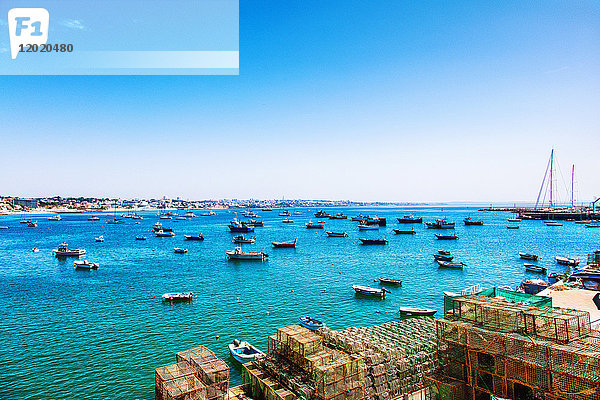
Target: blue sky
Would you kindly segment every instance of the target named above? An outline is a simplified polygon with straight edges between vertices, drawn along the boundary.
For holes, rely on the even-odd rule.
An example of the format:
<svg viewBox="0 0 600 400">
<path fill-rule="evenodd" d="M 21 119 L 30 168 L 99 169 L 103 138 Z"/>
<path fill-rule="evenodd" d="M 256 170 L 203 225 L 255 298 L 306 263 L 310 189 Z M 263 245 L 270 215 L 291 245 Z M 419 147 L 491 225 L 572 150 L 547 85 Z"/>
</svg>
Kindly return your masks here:
<svg viewBox="0 0 600 400">
<path fill-rule="evenodd" d="M 593 1 L 508 1 L 500 2 L 454 1 L 239 1 L 240 76 L 77 76 L 0 76 L 0 192 L 20 196 L 81 195 L 134 197 L 169 196 L 187 198 L 317 198 L 404 201 L 535 201 L 552 146 L 567 181 L 570 165 L 575 162 L 580 201 L 588 201 L 600 192 L 598 150 L 600 143 L 600 5 Z"/>
</svg>

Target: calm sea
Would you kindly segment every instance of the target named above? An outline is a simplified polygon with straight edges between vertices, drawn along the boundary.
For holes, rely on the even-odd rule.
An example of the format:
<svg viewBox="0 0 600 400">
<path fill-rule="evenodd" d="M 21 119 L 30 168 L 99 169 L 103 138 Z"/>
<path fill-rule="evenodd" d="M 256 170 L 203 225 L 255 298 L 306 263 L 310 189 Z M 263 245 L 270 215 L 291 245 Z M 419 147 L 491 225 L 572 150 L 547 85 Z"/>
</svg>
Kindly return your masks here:
<svg viewBox="0 0 600 400">
<path fill-rule="evenodd" d="M 269 253 L 268 262 L 228 262 L 224 251 L 234 249 L 227 224 L 237 214 L 223 209 L 214 216 L 178 221 L 161 220 L 165 226 L 174 226 L 175 238 L 156 238 L 150 231 L 157 218 L 155 212 L 145 212 L 139 225 L 130 219 L 116 226 L 105 223 L 113 214 L 99 214 L 101 221 L 87 221 L 89 214 L 63 215 L 63 221 L 48 221 L 46 216 L 37 216 L 37 229 L 18 223 L 22 216 L 0 216 L 0 224 L 11 228 L 0 231 L 0 344 L 0 399 L 152 399 L 154 391 L 154 368 L 175 362 L 175 352 L 205 344 L 232 365 L 232 383 L 239 383 L 239 368 L 228 356 L 227 345 L 235 338 L 247 340 L 266 350 L 268 336 L 279 327 L 296 323 L 298 316 L 309 314 L 321 319 L 334 328 L 382 323 L 396 318 L 399 306 L 417 306 L 443 310 L 442 290 L 459 291 L 469 286 L 517 285 L 524 279 L 539 276 L 525 271 L 517 252 L 533 252 L 543 257 L 539 263 L 550 271 L 565 271 L 552 260 L 556 254 L 582 259 L 599 245 L 600 231 L 567 221 L 562 227 L 547 227 L 540 221 L 522 221 L 518 230 L 506 230 L 508 213 L 483 213 L 467 207 L 354 208 L 326 210 L 353 216 L 359 213 L 386 217 L 389 225 L 379 231 L 358 232 L 352 220 L 326 220 L 326 230 L 349 232 L 348 238 L 328 238 L 323 231 L 306 229 L 304 225 L 316 210 L 300 209 L 303 215 L 292 215 L 293 224 L 283 224 L 277 210 L 269 212 L 258 211 L 266 226 L 255 228 L 256 243 L 243 247 Z M 457 222 L 458 241 L 438 241 L 422 224 L 414 224 L 417 235 L 394 235 L 391 229 L 400 226 L 395 219 L 406 214 L 422 215 L 426 222 L 442 216 Z M 403 279 L 403 287 L 393 288 L 385 300 L 356 298 L 351 284 L 373 285 L 376 277 Z M 71 247 L 87 249 L 86 259 L 101 263 L 98 271 L 75 271 L 72 259 L 58 260 L 51 251 L 63 240 Z M 451 250 L 456 259 L 467 264 L 463 271 L 438 269 L 431 255 L 441 248 Z M 159 296 L 170 291 L 193 291 L 197 296 L 191 304 L 163 304 Z M 390 240 L 388 246 L 362 246 L 358 237 L 385 237 Z M 271 242 L 297 239 L 297 249 L 271 249 Z M 485 226 L 465 227 L 461 220 L 467 216 L 484 220 Z M 204 242 L 184 242 L 183 235 L 203 232 Z M 174 254 L 173 247 L 188 247 L 188 254 Z M 147 241 L 135 241 L 135 235 L 147 235 Z M 105 243 L 95 243 L 94 237 L 104 235 Z"/>
</svg>

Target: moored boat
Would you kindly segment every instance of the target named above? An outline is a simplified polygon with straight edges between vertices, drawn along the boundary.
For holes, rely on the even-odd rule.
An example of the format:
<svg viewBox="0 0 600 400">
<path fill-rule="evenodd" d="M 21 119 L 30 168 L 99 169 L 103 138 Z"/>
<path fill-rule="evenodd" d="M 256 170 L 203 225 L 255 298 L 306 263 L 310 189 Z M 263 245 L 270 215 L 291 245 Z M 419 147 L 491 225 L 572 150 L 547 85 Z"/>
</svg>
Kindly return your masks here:
<svg viewBox="0 0 600 400">
<path fill-rule="evenodd" d="M 162 229 L 154 232 L 157 237 L 171 237 L 175 236 L 175 233 L 171 231 L 163 231 Z"/>
<path fill-rule="evenodd" d="M 275 248 L 294 248 L 296 247 L 297 239 L 298 238 L 294 239 L 295 240 L 284 242 L 272 242 L 272 246 Z"/>
<path fill-rule="evenodd" d="M 521 227 L 517 226 L 507 226 L 507 229 L 518 229 Z"/>
<path fill-rule="evenodd" d="M 459 263 L 447 262 L 449 261 L 436 260 L 437 264 L 438 262 L 439 267 L 445 268 L 458 269 L 463 269 L 463 267 L 465 264 L 461 262 Z"/>
<path fill-rule="evenodd" d="M 320 222 L 314 223 L 311 221 L 305 224 L 306 228 L 309 229 L 323 229 L 324 227 L 324 223 Z"/>
<path fill-rule="evenodd" d="M 402 284 L 402 280 L 393 279 L 389 278 L 378 278 L 379 282 L 384 285 L 399 286 Z"/>
<path fill-rule="evenodd" d="M 95 238 L 95 242 L 104 242 L 104 238 L 101 234 L 100 236 Z"/>
<path fill-rule="evenodd" d="M 37 222 L 35 221 L 28 221 L 27 224 L 28 227 L 37 227 Z"/>
<path fill-rule="evenodd" d="M 282 223 L 293 223 L 294 221 L 289 218 L 284 218 L 286 219 L 282 220 Z"/>
<path fill-rule="evenodd" d="M 435 254 L 433 256 L 435 260 L 438 260 L 450 262 L 452 261 L 454 257 L 449 255 Z"/>
<path fill-rule="evenodd" d="M 360 213 L 356 216 L 351 218 L 351 221 L 357 222 L 362 221 L 366 218 Z"/>
<path fill-rule="evenodd" d="M 360 224 L 358 228 L 359 228 L 359 231 L 370 230 L 377 230 L 379 229 L 379 225 L 374 225 Z"/>
<path fill-rule="evenodd" d="M 456 234 L 449 235 L 435 234 L 436 238 L 439 240 L 455 240 L 459 238 Z"/>
<path fill-rule="evenodd" d="M 427 227 L 427 228 L 434 229 L 453 229 L 455 228 L 455 224 L 454 222 L 450 222 L 445 219 L 437 219 L 433 222 L 427 222 L 425 223 Z"/>
<path fill-rule="evenodd" d="M 506 221 L 511 222 L 520 222 L 523 220 L 520 218 L 508 218 L 508 220 Z"/>
<path fill-rule="evenodd" d="M 375 239 L 359 238 L 363 245 L 383 245 L 388 244 L 388 240 L 384 239 L 386 238 L 379 239 Z"/>
<path fill-rule="evenodd" d="M 348 234 L 345 232 L 338 232 L 326 231 L 326 234 L 330 237 L 348 237 Z"/>
<path fill-rule="evenodd" d="M 401 316 L 433 316 L 437 311 L 438 310 L 429 309 L 425 309 L 409 307 L 399 307 L 399 312 Z"/>
<path fill-rule="evenodd" d="M 99 264 L 98 263 L 90 262 L 86 260 L 80 261 L 82 260 L 76 260 L 78 261 L 74 261 L 74 265 L 75 269 L 90 270 L 95 270 L 99 268 Z"/>
<path fill-rule="evenodd" d="M 288 210 L 284 210 L 278 214 L 280 215 L 278 216 L 283 216 L 287 217 L 291 216 L 290 212 Z"/>
<path fill-rule="evenodd" d="M 254 228 L 253 226 L 249 226 L 245 224 L 240 222 L 236 219 L 235 219 L 233 220 L 232 220 L 229 226 L 230 231 L 232 232 L 239 233 L 254 232 Z"/>
<path fill-rule="evenodd" d="M 179 254 L 183 254 L 187 253 L 188 250 L 184 248 L 174 248 L 174 253 Z"/>
<path fill-rule="evenodd" d="M 161 296 L 163 300 L 163 301 L 167 301 L 172 303 L 175 302 L 188 301 L 192 301 L 193 299 L 193 293 L 189 292 L 184 292 L 186 293 L 166 293 Z"/>
<path fill-rule="evenodd" d="M 53 250 L 53 253 L 54 251 L 56 257 L 78 257 L 83 255 L 86 253 L 86 249 L 68 249 L 68 247 L 67 243 L 62 242 L 64 243 L 59 244 L 58 248 Z"/>
<path fill-rule="evenodd" d="M 61 216 L 57 214 L 57 215 L 49 217 L 48 220 L 51 221 L 60 221 L 62 220 Z"/>
<path fill-rule="evenodd" d="M 438 250 L 438 254 L 445 255 L 450 255 L 451 253 L 450 251 L 446 250 Z"/>
<path fill-rule="evenodd" d="M 100 219 L 100 218 L 96 216 L 93 216 L 86 219 L 89 221 L 99 221 Z"/>
<path fill-rule="evenodd" d="M 463 221 L 466 227 L 467 226 L 481 226 L 483 225 L 483 221 L 479 220 L 474 220 L 470 217 L 466 217 Z"/>
<path fill-rule="evenodd" d="M 338 213 L 334 215 L 329 215 L 328 218 L 334 220 L 338 220 L 345 219 L 349 218 L 347 216 L 341 213 Z"/>
<path fill-rule="evenodd" d="M 385 298 L 386 294 L 387 293 L 391 293 L 391 292 L 384 288 L 374 288 L 366 286 L 356 285 L 352 285 L 353 290 L 354 289 L 356 294 L 367 296 L 377 297 L 381 298 Z"/>
<path fill-rule="evenodd" d="M 422 223 L 422 217 L 417 217 L 410 215 L 406 215 L 401 218 L 397 218 L 399 224 L 400 223 L 406 224 L 411 223 Z"/>
<path fill-rule="evenodd" d="M 240 340 L 234 339 L 233 343 L 229 344 L 228 346 L 230 353 L 235 360 L 242 364 L 252 361 L 259 357 L 265 354 L 246 341 L 241 342 Z"/>
<path fill-rule="evenodd" d="M 261 261 L 265 260 L 268 256 L 265 252 L 246 252 L 242 251 L 242 248 L 238 246 L 232 251 L 227 251 L 226 253 L 229 259 L 234 260 L 256 260 Z"/>
<path fill-rule="evenodd" d="M 559 256 L 555 256 L 555 259 L 558 264 L 572 266 L 577 266 L 579 265 L 579 261 L 575 259 Z"/>
<path fill-rule="evenodd" d="M 315 217 L 320 218 L 326 218 L 330 217 L 330 214 L 327 213 L 322 210 L 320 210 L 315 213 L 314 214 Z"/>
<path fill-rule="evenodd" d="M 303 317 L 299 317 L 299 323 L 304 327 L 311 330 L 315 331 L 324 326 L 324 323 L 316 319 L 309 316 L 305 316 Z"/>
<path fill-rule="evenodd" d="M 200 241 L 204 240 L 204 237 L 202 233 L 201 233 L 197 235 L 184 235 L 184 240 L 191 241 Z"/>
<path fill-rule="evenodd" d="M 147 239 L 146 236 L 135 236 L 135 240 L 139 240 L 142 241 Z"/>
<path fill-rule="evenodd" d="M 544 225 L 549 226 L 563 226 L 563 224 L 562 223 L 554 222 L 548 222 Z"/>
<path fill-rule="evenodd" d="M 539 258 L 539 256 L 532 254 L 527 253 L 519 252 L 519 255 L 521 259 L 529 260 L 533 261 L 537 261 Z"/>
<path fill-rule="evenodd" d="M 408 230 L 397 229 L 393 229 L 393 230 L 395 233 L 396 234 L 416 234 L 416 231 L 414 229 Z"/>
<path fill-rule="evenodd" d="M 525 263 L 524 265 L 526 270 L 532 272 L 542 273 L 546 273 L 547 271 L 547 269 L 543 267 L 538 266 L 533 264 Z"/>
<path fill-rule="evenodd" d="M 238 235 L 233 238 L 232 242 L 240 244 L 247 243 L 252 244 L 250 243 L 255 243 L 256 238 L 254 236 L 249 238 L 247 238 L 242 235 Z"/>
</svg>

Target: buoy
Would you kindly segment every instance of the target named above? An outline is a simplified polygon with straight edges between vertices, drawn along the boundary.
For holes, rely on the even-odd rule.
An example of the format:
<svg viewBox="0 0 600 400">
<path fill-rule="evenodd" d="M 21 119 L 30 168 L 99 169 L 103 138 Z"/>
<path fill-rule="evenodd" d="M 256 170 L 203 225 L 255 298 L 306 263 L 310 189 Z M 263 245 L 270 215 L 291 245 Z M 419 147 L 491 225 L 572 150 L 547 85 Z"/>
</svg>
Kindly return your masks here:
<svg viewBox="0 0 600 400">
<path fill-rule="evenodd" d="M 294 291 L 292 288 L 291 292 L 293 293 Z"/>
<path fill-rule="evenodd" d="M 156 295 L 154 295 L 153 298 L 156 298 Z"/>
<path fill-rule="evenodd" d="M 269 315 L 271 314 L 268 312 L 266 312 L 267 317 Z"/>
<path fill-rule="evenodd" d="M 323 289 L 323 292 L 326 292 L 326 289 Z"/>
<path fill-rule="evenodd" d="M 220 340 L 218 339 L 220 338 L 218 334 L 216 337 L 216 340 Z"/>
</svg>

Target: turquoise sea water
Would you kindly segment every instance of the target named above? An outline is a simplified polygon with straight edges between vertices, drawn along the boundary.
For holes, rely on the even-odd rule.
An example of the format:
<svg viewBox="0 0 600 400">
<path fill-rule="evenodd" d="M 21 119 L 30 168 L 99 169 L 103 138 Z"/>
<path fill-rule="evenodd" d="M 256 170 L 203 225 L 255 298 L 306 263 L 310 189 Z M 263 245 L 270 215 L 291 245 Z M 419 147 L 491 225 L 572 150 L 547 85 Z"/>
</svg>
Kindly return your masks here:
<svg viewBox="0 0 600 400">
<path fill-rule="evenodd" d="M 357 232 L 357 223 L 349 220 L 326 220 L 325 230 L 349 232 L 349 238 L 328 238 L 323 231 L 303 227 L 316 210 L 300 209 L 304 215 L 292 215 L 293 224 L 282 224 L 277 211 L 259 213 L 266 226 L 255 229 L 256 243 L 243 248 L 269 253 L 268 262 L 238 262 L 226 260 L 225 251 L 235 248 L 227 224 L 237 214 L 227 210 L 217 211 L 217 215 L 180 221 L 160 220 L 166 226 L 174 226 L 175 238 L 158 238 L 151 234 L 151 226 L 159 220 L 154 212 L 145 212 L 139 225 L 129 218 L 123 225 L 104 224 L 113 214 L 99 214 L 101 221 L 86 221 L 90 214 L 63 215 L 63 221 L 48 221 L 46 216 L 37 216 L 37 229 L 18 223 L 22 216 L 0 216 L 0 224 L 11 228 L 0 232 L 0 344 L 0 399 L 153 399 L 154 368 L 175 362 L 175 352 L 199 345 L 206 345 L 232 365 L 232 383 L 239 383 L 239 369 L 228 356 L 227 345 L 235 338 L 248 340 L 266 350 L 268 337 L 276 328 L 294 323 L 300 315 L 311 314 L 334 328 L 382 323 L 395 318 L 399 306 L 417 306 L 443 310 L 442 290 L 459 291 L 472 284 L 517 286 L 524 278 L 540 277 L 524 270 L 518 251 L 534 252 L 543 258 L 538 264 L 548 267 L 549 272 L 565 270 L 553 261 L 555 254 L 582 259 L 600 245 L 600 231 L 567 221 L 562 227 L 547 227 L 540 221 L 522 221 L 518 230 L 506 230 L 508 212 L 485 213 L 469 207 L 371 208 L 329 209 L 328 213 L 343 212 L 350 217 L 360 213 L 386 217 L 389 225 L 379 231 Z M 458 241 L 436 241 L 434 231 L 414 223 L 417 235 L 394 235 L 391 228 L 411 226 L 397 224 L 396 217 L 413 213 L 429 221 L 442 216 L 457 222 Z M 355 297 L 351 284 L 378 286 L 373 280 L 379 276 L 403 279 L 402 287 L 394 288 L 384 301 Z M 88 254 L 83 258 L 101 263 L 97 271 L 75 271 L 72 259 L 58 260 L 51 251 L 63 240 L 74 248 L 85 248 Z M 451 250 L 456 259 L 467 264 L 463 271 L 438 269 L 431 255 L 441 248 Z M 162 304 L 161 294 L 171 291 L 193 291 L 197 296 L 191 304 Z M 383 237 L 390 240 L 387 246 L 359 246 L 358 237 Z M 272 249 L 270 242 L 291 240 L 298 237 L 297 249 Z M 485 226 L 465 227 L 461 220 L 467 216 L 484 220 Z M 183 235 L 203 232 L 204 242 L 184 242 Z M 188 254 L 173 254 L 173 247 L 188 247 Z M 146 241 L 133 240 L 140 233 L 149 237 Z M 94 237 L 104 235 L 105 243 L 95 243 Z"/>
</svg>

